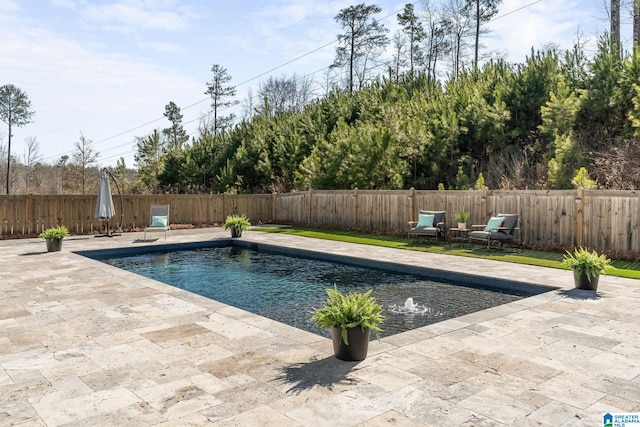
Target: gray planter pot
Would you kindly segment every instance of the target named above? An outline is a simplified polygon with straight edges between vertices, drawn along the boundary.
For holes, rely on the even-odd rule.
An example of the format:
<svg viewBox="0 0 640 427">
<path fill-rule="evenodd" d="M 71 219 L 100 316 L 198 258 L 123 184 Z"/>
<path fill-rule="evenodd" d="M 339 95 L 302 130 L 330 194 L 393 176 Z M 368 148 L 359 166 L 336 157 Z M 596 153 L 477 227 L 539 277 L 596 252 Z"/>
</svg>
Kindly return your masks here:
<svg viewBox="0 0 640 427">
<path fill-rule="evenodd" d="M 584 272 L 579 272 L 575 270 L 573 271 L 574 277 L 574 282 L 577 289 L 587 290 L 591 290 L 596 291 L 598 286 L 599 279 L 599 275 L 596 275 L 590 279 L 587 276 Z"/>
<path fill-rule="evenodd" d="M 364 331 L 361 327 L 349 328 L 348 331 L 348 339 L 349 345 L 345 344 L 341 336 L 341 328 L 338 326 L 331 329 L 335 357 L 341 360 L 348 361 L 360 361 L 365 359 L 367 355 L 370 335 L 370 329 L 365 327 Z"/>
<path fill-rule="evenodd" d="M 62 243 L 63 238 L 47 238 L 46 240 L 45 238 L 46 244 L 47 252 L 50 252 L 61 251 Z"/>
<path fill-rule="evenodd" d="M 231 237 L 234 238 L 238 238 L 242 236 L 242 230 L 234 228 L 231 228 Z"/>
</svg>

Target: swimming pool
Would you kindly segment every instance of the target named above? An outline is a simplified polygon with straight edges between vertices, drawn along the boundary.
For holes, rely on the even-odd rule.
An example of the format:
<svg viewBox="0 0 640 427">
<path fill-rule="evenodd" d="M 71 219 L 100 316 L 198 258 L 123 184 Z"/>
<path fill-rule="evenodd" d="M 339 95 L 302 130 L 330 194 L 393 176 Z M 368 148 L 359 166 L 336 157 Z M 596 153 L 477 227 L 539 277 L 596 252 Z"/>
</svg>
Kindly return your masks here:
<svg viewBox="0 0 640 427">
<path fill-rule="evenodd" d="M 373 295 L 382 306 L 388 319 L 383 325 L 382 336 L 387 336 L 510 302 L 542 292 L 549 289 L 512 287 L 492 288 L 465 283 L 462 278 L 456 283 L 432 280 L 421 275 L 390 271 L 390 265 L 378 265 L 367 262 L 362 265 L 354 265 L 345 259 L 314 259 L 297 251 L 298 256 L 280 253 L 263 245 L 257 250 L 227 243 L 183 247 L 179 245 L 158 246 L 125 251 L 117 250 L 87 251 L 81 254 L 109 264 L 280 322 L 324 336 L 329 336 L 329 331 L 316 328 L 309 318 L 314 307 L 320 306 L 326 297 L 325 289 L 336 285 L 341 292 L 373 290 Z M 410 297 L 415 305 L 406 304 Z"/>
</svg>

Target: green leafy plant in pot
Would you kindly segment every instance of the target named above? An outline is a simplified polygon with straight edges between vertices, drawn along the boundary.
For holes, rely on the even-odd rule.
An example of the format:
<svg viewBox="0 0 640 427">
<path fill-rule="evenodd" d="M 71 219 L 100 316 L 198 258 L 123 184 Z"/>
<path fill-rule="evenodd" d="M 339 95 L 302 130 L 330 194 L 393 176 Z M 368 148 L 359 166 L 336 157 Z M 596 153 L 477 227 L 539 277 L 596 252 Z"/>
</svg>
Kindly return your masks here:
<svg viewBox="0 0 640 427">
<path fill-rule="evenodd" d="M 62 225 L 62 226 L 48 228 L 39 234 L 39 237 L 45 239 L 48 252 L 60 251 L 62 246 L 62 241 L 64 237 L 68 237 L 70 234 L 66 226 Z"/>
<path fill-rule="evenodd" d="M 461 207 L 455 214 L 455 218 L 458 224 L 458 228 L 462 229 L 466 229 L 467 222 L 469 217 L 469 212 L 465 207 Z"/>
<path fill-rule="evenodd" d="M 562 263 L 573 270 L 575 287 L 579 289 L 593 290 L 597 290 L 600 274 L 605 274 L 610 267 L 611 260 L 604 254 L 599 254 L 595 251 L 590 251 L 584 247 L 580 247 L 571 252 L 567 251 L 563 258 Z"/>
<path fill-rule="evenodd" d="M 242 232 L 247 230 L 251 225 L 248 219 L 245 215 L 229 215 L 226 219 L 224 225 L 224 230 L 231 230 L 231 237 L 233 238 L 242 237 Z"/>
<path fill-rule="evenodd" d="M 323 306 L 314 310 L 311 320 L 315 322 L 318 328 L 331 328 L 334 353 L 339 360 L 354 361 L 365 360 L 368 350 L 368 346 L 371 330 L 375 333 L 377 339 L 379 340 L 380 326 L 386 318 L 382 313 L 382 308 L 371 295 L 372 290 L 363 293 L 357 292 L 342 295 L 335 286 L 326 290 L 327 299 Z"/>
</svg>

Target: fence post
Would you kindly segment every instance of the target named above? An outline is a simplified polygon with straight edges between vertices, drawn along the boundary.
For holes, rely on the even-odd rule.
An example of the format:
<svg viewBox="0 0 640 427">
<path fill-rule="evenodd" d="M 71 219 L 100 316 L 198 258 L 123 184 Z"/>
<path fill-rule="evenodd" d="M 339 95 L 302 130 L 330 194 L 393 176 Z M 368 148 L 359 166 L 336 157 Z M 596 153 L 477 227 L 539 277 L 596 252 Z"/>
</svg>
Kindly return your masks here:
<svg viewBox="0 0 640 427">
<path fill-rule="evenodd" d="M 415 205 L 414 198 L 415 194 L 415 190 L 412 186 L 409 191 L 408 199 L 409 203 L 409 213 L 408 222 L 414 222 L 415 220 L 415 208 L 414 210 Z"/>
<path fill-rule="evenodd" d="M 35 213 L 33 198 L 33 193 L 29 192 L 27 196 L 26 216 L 27 214 L 28 216 L 27 220 L 26 218 L 27 228 L 27 234 L 30 235 L 33 228 L 33 225 L 35 217 L 34 213 Z"/>
<path fill-rule="evenodd" d="M 488 220 L 488 193 L 489 195 L 488 187 L 485 186 L 482 191 L 481 198 L 481 202 L 482 224 L 486 224 Z"/>
<path fill-rule="evenodd" d="M 222 223 L 224 223 L 226 219 L 226 192 L 224 193 L 222 193 L 222 197 L 223 201 L 222 206 Z"/>
<path fill-rule="evenodd" d="M 307 225 L 310 226 L 311 225 L 312 209 L 312 204 L 313 192 L 312 188 L 309 188 L 308 193 L 308 200 L 309 198 L 308 206 L 307 221 Z"/>
<path fill-rule="evenodd" d="M 353 191 L 352 197 L 353 201 L 353 218 L 354 228 L 358 229 L 357 228 L 358 200 L 358 188 L 356 187 Z"/>
<path fill-rule="evenodd" d="M 576 204 L 576 225 L 575 223 L 576 231 L 576 242 L 577 246 L 584 246 L 584 191 L 582 187 L 580 187 L 577 189 L 575 202 Z"/>
<path fill-rule="evenodd" d="M 272 199 L 272 206 L 271 213 L 272 219 L 270 220 L 274 223 L 277 223 L 276 212 L 277 196 L 277 192 L 274 192 L 273 191 L 271 201 Z"/>
</svg>

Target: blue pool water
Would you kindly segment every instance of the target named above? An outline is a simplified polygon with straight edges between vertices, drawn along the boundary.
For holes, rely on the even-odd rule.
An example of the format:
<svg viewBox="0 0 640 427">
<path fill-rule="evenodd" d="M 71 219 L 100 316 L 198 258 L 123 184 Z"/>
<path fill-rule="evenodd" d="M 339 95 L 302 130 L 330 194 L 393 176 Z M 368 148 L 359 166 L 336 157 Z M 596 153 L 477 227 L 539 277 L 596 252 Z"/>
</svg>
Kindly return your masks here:
<svg viewBox="0 0 640 427">
<path fill-rule="evenodd" d="M 373 295 L 383 307 L 388 320 L 384 323 L 382 336 L 387 336 L 455 317 L 514 301 L 530 295 L 513 291 L 480 288 L 433 281 L 421 276 L 395 273 L 383 270 L 290 256 L 229 246 L 112 257 L 96 257 L 103 262 L 227 304 L 324 336 L 329 336 L 328 331 L 316 328 L 309 320 L 314 307 L 319 307 L 326 298 L 326 288 L 336 286 L 342 292 L 373 290 Z M 410 312 L 405 307 L 408 297 L 418 306 Z"/>
</svg>

